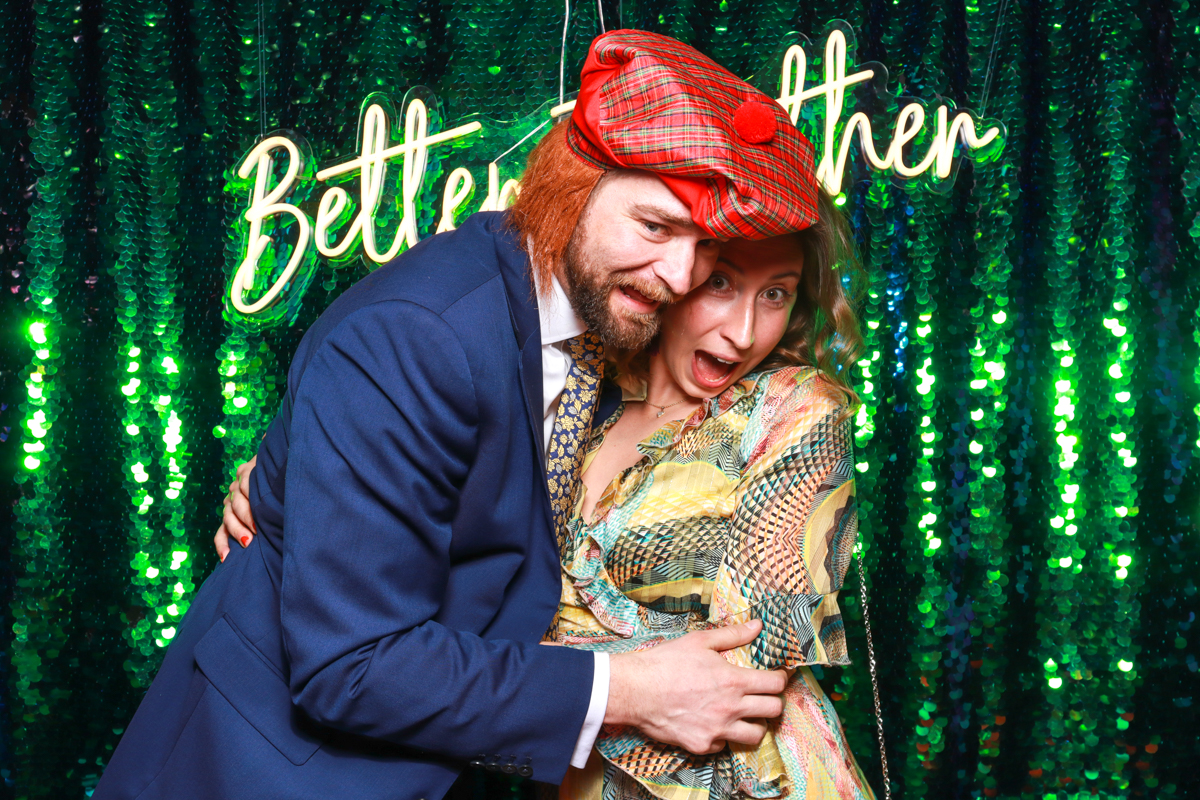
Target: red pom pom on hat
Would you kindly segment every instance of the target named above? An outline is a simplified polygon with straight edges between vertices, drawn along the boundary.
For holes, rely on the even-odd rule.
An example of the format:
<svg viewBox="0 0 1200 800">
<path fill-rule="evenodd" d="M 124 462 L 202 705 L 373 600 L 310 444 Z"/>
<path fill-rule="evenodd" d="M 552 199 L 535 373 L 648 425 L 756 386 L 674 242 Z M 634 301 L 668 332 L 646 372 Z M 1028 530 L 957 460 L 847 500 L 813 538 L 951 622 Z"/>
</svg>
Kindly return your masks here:
<svg viewBox="0 0 1200 800">
<path fill-rule="evenodd" d="M 771 141 L 775 137 L 778 127 L 775 114 L 766 104 L 756 100 L 750 100 L 740 105 L 735 113 L 733 121 L 734 128 L 739 137 L 745 142 L 753 144 L 764 144 Z"/>
</svg>

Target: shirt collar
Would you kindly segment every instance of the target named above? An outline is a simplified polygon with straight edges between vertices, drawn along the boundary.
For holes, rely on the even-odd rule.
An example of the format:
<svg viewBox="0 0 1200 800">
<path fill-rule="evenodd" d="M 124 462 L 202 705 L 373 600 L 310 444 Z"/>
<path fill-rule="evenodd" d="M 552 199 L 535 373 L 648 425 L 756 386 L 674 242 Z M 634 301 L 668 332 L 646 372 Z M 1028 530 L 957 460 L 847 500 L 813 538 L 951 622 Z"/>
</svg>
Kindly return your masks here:
<svg viewBox="0 0 1200 800">
<path fill-rule="evenodd" d="M 641 379 L 637 379 L 630 376 L 622 375 L 617 378 L 617 382 L 622 391 L 622 402 L 636 402 L 645 401 L 648 396 L 648 385 L 646 381 Z"/>
<path fill-rule="evenodd" d="M 545 297 L 538 272 L 535 268 L 534 276 L 540 324 L 541 341 L 543 345 L 559 343 L 584 333 L 588 326 L 576 314 L 564 290 L 556 276 L 551 275 L 550 293 Z"/>
</svg>

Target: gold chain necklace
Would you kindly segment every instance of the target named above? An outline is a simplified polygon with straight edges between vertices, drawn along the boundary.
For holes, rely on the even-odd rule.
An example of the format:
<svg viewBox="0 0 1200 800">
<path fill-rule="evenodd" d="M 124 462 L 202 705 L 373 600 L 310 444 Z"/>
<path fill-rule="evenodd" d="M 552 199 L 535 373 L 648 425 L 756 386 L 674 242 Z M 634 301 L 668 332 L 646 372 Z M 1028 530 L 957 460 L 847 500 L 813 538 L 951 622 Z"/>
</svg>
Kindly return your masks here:
<svg viewBox="0 0 1200 800">
<path fill-rule="evenodd" d="M 663 406 L 650 402 L 649 399 L 642 401 L 649 405 L 659 409 L 656 418 L 660 418 L 664 415 L 666 410 L 683 402 L 689 398 L 685 398 Z"/>
</svg>

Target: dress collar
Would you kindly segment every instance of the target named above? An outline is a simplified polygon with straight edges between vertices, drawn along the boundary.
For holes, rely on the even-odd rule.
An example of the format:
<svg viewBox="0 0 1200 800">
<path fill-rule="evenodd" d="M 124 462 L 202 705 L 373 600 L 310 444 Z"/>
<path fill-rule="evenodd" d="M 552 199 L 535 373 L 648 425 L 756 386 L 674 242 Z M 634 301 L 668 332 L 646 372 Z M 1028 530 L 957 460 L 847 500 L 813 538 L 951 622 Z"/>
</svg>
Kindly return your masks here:
<svg viewBox="0 0 1200 800">
<path fill-rule="evenodd" d="M 612 507 L 621 505 L 628 496 L 623 487 L 636 486 L 647 472 L 654 469 L 668 451 L 678 445 L 686 433 L 709 419 L 722 415 L 744 398 L 753 393 L 761 380 L 767 376 L 767 372 L 756 372 L 745 376 L 716 397 L 707 400 L 686 418 L 674 420 L 662 426 L 635 446 L 643 457 L 639 462 L 615 477 L 605 489 L 595 508 L 593 523 L 585 524 L 579 516 L 577 524 L 587 527 L 594 526 L 606 518 Z M 647 393 L 646 382 L 626 376 L 619 382 L 623 397 L 618 412 L 624 409 L 625 402 L 644 401 Z M 619 413 L 613 413 L 592 435 L 586 456 L 589 460 L 601 446 L 606 435 L 619 418 Z M 568 567 L 568 572 L 581 578 Z"/>
<path fill-rule="evenodd" d="M 645 456 L 649 456 L 651 460 L 642 466 L 652 468 L 666 451 L 676 446 L 682 439 L 686 432 L 698 426 L 709 418 L 716 418 L 728 411 L 740 400 L 753 392 L 766 373 L 756 372 L 747 375 L 715 397 L 706 400 L 690 416 L 667 423 L 635 446 Z M 625 402 L 644 401 L 648 393 L 647 382 L 627 377 L 619 381 L 622 391 L 622 410 Z M 598 433 L 598 438 L 592 440 L 592 448 L 598 447 L 604 434 L 615 420 L 611 418 Z"/>
<path fill-rule="evenodd" d="M 717 396 L 705 400 L 700 407 L 706 411 L 706 416 L 717 417 L 729 410 L 739 399 L 754 391 L 764 372 L 752 372 L 733 384 Z M 645 401 L 648 395 L 648 385 L 646 381 L 627 376 L 617 378 L 622 390 L 622 402 Z"/>
</svg>

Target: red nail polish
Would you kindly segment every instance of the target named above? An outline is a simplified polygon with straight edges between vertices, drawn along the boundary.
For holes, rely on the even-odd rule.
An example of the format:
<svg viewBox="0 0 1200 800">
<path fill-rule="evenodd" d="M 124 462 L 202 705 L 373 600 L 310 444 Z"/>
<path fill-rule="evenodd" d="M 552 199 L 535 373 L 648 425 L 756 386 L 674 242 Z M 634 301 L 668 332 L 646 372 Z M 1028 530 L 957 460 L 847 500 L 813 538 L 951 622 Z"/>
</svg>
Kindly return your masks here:
<svg viewBox="0 0 1200 800">
<path fill-rule="evenodd" d="M 225 560 L 226 554 L 221 554 L 219 558 L 221 563 Z"/>
<path fill-rule="evenodd" d="M 242 536 L 239 540 L 244 548 L 249 545 L 250 540 L 250 536 Z"/>
</svg>

